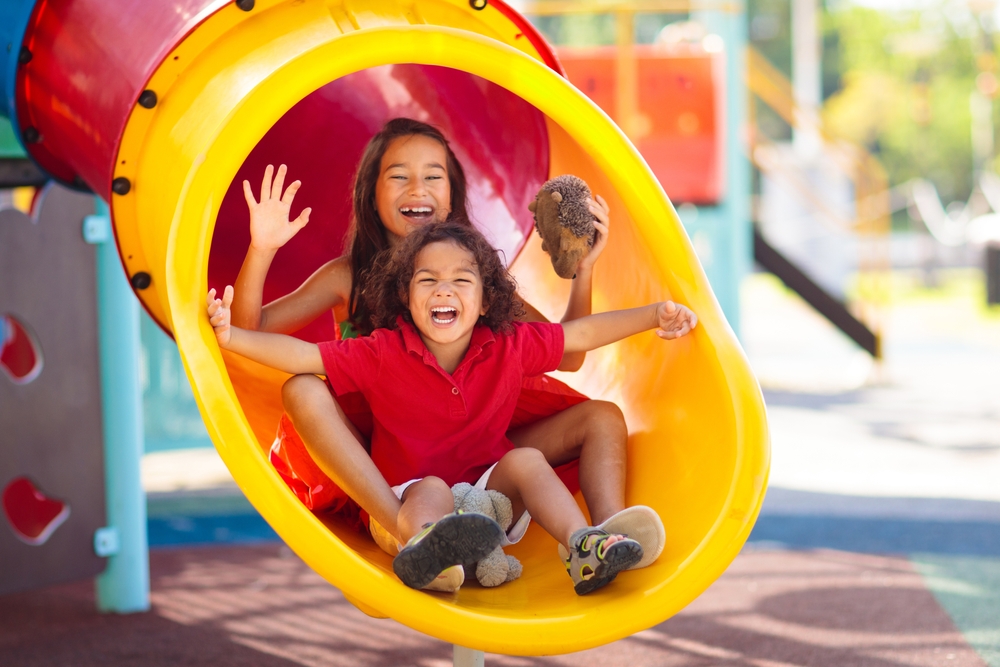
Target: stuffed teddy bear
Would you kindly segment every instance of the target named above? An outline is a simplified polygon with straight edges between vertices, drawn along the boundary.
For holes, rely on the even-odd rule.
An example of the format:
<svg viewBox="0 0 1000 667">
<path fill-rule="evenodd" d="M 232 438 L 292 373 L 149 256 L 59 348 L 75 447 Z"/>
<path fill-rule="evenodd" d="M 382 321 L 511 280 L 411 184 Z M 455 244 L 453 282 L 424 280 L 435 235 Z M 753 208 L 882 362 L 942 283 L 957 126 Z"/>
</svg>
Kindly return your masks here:
<svg viewBox="0 0 1000 667">
<path fill-rule="evenodd" d="M 455 511 L 475 512 L 487 515 L 497 521 L 504 531 L 508 530 L 513 520 L 512 506 L 510 500 L 499 491 L 478 489 L 467 483 L 458 483 L 452 489 L 455 502 Z M 499 545 L 493 552 L 477 563 L 464 563 L 465 572 L 469 572 L 475 566 L 476 577 L 480 584 L 486 587 L 494 587 L 517 578 L 522 574 L 522 566 L 517 558 L 505 554 Z"/>
<path fill-rule="evenodd" d="M 563 175 L 551 179 L 542 185 L 535 200 L 527 206 L 534 215 L 536 227 L 542 239 L 542 249 L 549 254 L 556 274 L 565 279 L 573 278 L 580 260 L 588 254 L 595 240 L 594 215 L 590 212 L 587 201 L 592 195 L 586 182 L 574 175 Z"/>
</svg>

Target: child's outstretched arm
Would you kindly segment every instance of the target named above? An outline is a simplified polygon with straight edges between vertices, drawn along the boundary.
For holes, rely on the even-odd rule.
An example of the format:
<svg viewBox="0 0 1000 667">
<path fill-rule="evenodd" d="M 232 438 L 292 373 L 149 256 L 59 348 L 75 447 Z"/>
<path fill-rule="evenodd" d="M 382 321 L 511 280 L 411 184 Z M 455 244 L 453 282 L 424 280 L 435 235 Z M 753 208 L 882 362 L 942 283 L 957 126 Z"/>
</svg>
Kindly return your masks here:
<svg viewBox="0 0 1000 667">
<path fill-rule="evenodd" d="M 685 335 L 697 326 L 697 316 L 685 306 L 667 301 L 637 308 L 596 314 L 580 318 L 563 324 L 565 339 L 564 353 L 592 350 L 641 332 L 651 329 L 656 329 L 656 334 L 665 339 L 674 339 Z"/>
<path fill-rule="evenodd" d="M 246 330 L 231 325 L 231 306 L 234 294 L 232 286 L 226 286 L 222 299 L 217 299 L 215 289 L 210 290 L 207 297 L 207 313 L 216 335 L 220 347 L 273 368 L 295 374 L 321 374 L 325 372 L 318 346 L 286 335 Z"/>
</svg>

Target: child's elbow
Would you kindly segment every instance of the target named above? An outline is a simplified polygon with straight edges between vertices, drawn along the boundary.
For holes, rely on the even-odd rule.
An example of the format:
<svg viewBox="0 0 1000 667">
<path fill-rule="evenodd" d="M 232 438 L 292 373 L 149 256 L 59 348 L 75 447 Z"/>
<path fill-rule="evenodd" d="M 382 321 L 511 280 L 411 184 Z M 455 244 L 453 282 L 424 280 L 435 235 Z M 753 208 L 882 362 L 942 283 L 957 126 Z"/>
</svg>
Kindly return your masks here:
<svg viewBox="0 0 1000 667">
<path fill-rule="evenodd" d="M 586 354 L 585 352 L 568 352 L 570 353 L 565 353 L 557 370 L 567 372 L 576 372 L 582 367 L 585 360 Z"/>
</svg>

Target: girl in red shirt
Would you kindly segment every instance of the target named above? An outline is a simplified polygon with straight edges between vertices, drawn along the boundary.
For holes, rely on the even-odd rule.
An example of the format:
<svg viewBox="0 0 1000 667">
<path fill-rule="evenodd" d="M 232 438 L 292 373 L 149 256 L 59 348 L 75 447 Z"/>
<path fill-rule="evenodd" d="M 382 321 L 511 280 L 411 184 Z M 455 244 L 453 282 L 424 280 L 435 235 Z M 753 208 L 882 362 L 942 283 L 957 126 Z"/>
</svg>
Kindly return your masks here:
<svg viewBox="0 0 1000 667">
<path fill-rule="evenodd" d="M 665 340 L 686 335 L 698 322 L 688 308 L 668 302 L 583 317 L 563 324 L 517 322 L 521 307 L 514 284 L 486 239 L 471 226 L 446 222 L 427 224 L 409 234 L 396 248 L 388 265 L 371 273 L 364 289 L 378 330 L 364 339 L 312 344 L 288 336 L 245 330 L 230 325 L 233 288 L 227 287 L 221 300 L 210 290 L 207 311 L 221 347 L 288 373 L 327 374 L 335 388 L 360 390 L 370 402 L 376 425 L 372 436 L 372 458 L 380 462 L 396 488 L 394 524 L 404 545 L 395 556 L 393 569 L 406 585 L 421 589 L 451 566 L 480 559 L 506 540 L 497 523 L 479 514 L 453 515 L 452 483 L 477 481 L 510 497 L 515 517 L 529 513 L 568 553 L 565 563 L 578 595 L 600 588 L 641 560 L 644 551 L 638 541 L 588 525 L 573 497 L 539 450 L 515 447 L 504 434 L 525 374 L 550 371 L 567 352 L 585 352 L 652 328 Z M 423 393 L 414 409 L 414 383 Z M 382 364 L 398 381 L 385 381 Z"/>
<path fill-rule="evenodd" d="M 370 308 L 360 296 L 361 276 L 371 268 L 375 257 L 427 222 L 449 220 L 468 224 L 465 173 L 445 137 L 434 127 L 411 119 L 392 119 L 368 142 L 356 174 L 348 253 L 323 265 L 294 292 L 262 306 L 263 283 L 275 253 L 309 221 L 311 208 L 290 222 L 288 215 L 300 181 L 284 186 L 286 168 L 266 169 L 258 201 L 248 181 L 243 184 L 250 215 L 251 244 L 237 280 L 232 310 L 233 324 L 246 329 L 291 334 L 332 309 L 337 320 L 363 335 L 370 332 Z M 646 556 L 636 567 L 646 566 L 663 551 L 663 525 L 649 507 L 624 507 L 627 427 L 620 409 L 611 402 L 591 400 L 549 377 L 527 377 L 507 435 L 515 446 L 539 449 L 552 467 L 579 464 L 579 484 L 594 521 L 611 532 L 627 533 L 642 543 Z M 355 394 L 332 394 L 326 383 L 312 375 L 298 375 L 287 381 L 281 393 L 285 412 L 270 459 L 306 506 L 314 510 L 350 509 L 348 495 L 358 501 L 391 535 L 400 536 L 395 523 L 394 496 L 368 455 L 371 414 Z M 592 252 L 578 265 L 563 323 L 591 314 L 592 270 L 608 239 L 609 212 L 606 202 L 598 195 L 591 206 L 598 232 Z M 578 370 L 584 361 L 584 352 L 567 352 L 560 361 L 559 370 Z M 525 302 L 522 320 L 547 321 L 539 312 Z"/>
</svg>

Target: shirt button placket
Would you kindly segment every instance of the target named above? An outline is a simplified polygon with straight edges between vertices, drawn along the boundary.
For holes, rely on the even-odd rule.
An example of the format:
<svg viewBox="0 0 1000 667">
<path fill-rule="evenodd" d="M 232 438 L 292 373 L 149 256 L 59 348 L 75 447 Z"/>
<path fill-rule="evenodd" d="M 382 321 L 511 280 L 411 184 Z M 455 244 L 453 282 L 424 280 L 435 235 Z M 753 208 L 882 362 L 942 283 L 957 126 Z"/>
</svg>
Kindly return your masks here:
<svg viewBox="0 0 1000 667">
<path fill-rule="evenodd" d="M 460 417 L 465 417 L 467 414 L 467 409 L 465 402 L 460 390 L 457 386 L 453 386 L 451 392 L 455 398 L 451 411 L 453 416 Z"/>
</svg>

